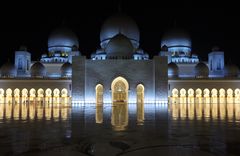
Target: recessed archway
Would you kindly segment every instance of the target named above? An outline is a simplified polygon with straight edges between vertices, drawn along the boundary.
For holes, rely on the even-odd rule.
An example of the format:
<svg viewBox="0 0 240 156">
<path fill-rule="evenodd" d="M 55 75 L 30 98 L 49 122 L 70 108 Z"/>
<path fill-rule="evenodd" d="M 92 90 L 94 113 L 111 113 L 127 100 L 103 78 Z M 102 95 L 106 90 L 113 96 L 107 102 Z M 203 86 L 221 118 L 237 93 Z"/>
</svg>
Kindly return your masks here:
<svg viewBox="0 0 240 156">
<path fill-rule="evenodd" d="M 102 105 L 103 103 L 103 85 L 99 84 L 97 84 L 95 88 L 96 96 L 96 105 Z"/>
<path fill-rule="evenodd" d="M 178 89 L 174 88 L 172 91 L 172 97 L 178 97 Z"/>
<path fill-rule="evenodd" d="M 189 88 L 187 94 L 188 92 L 188 103 L 189 103 L 193 104 L 194 102 L 194 91 L 191 87 L 190 90 Z"/>
<path fill-rule="evenodd" d="M 12 89 L 8 88 L 6 91 L 6 103 L 11 103 L 12 101 Z"/>
<path fill-rule="evenodd" d="M 137 103 L 144 103 L 144 86 L 142 84 L 138 84 L 136 88 L 137 96 Z"/>
<path fill-rule="evenodd" d="M 128 95 L 129 85 L 126 79 L 122 77 L 118 77 L 114 79 L 111 85 L 112 97 L 112 102 L 115 103 L 127 103 L 128 101 Z"/>
<path fill-rule="evenodd" d="M 20 91 L 17 87 L 15 90 L 14 88 L 14 99 L 15 103 L 20 103 Z"/>
<path fill-rule="evenodd" d="M 235 99 L 235 103 L 240 103 L 240 89 L 238 88 L 236 89 L 235 89 L 234 93 Z"/>
<path fill-rule="evenodd" d="M 199 87 L 198 89 L 196 89 L 195 93 L 196 91 L 196 97 L 202 97 L 202 91 Z"/>
<path fill-rule="evenodd" d="M 4 89 L 0 88 L 0 103 L 4 103 Z"/>
<path fill-rule="evenodd" d="M 60 98 L 59 100 L 60 94 L 60 90 L 57 88 L 56 87 L 53 91 L 53 103 L 55 104 L 59 104 L 60 102 Z"/>
<path fill-rule="evenodd" d="M 32 90 L 31 88 L 29 92 L 30 94 L 30 101 L 33 101 L 35 99 L 36 95 L 36 91 L 33 87 Z"/>
<path fill-rule="evenodd" d="M 62 100 L 62 104 L 63 106 L 67 106 L 68 102 L 68 90 L 65 88 L 64 87 L 61 91 L 61 95 L 62 99 L 60 100 Z"/>
</svg>

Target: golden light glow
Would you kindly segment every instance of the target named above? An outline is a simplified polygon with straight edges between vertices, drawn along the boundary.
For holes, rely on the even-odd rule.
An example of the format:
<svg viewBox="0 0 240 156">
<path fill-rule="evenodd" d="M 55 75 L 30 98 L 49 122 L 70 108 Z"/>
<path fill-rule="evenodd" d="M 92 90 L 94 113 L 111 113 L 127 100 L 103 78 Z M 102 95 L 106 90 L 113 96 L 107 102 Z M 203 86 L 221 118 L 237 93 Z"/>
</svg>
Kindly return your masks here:
<svg viewBox="0 0 240 156">
<path fill-rule="evenodd" d="M 179 119 L 183 119 L 184 121 L 187 117 L 188 119 L 189 120 L 202 120 L 206 122 L 210 122 L 211 121 L 210 119 L 218 121 L 223 121 L 227 120 L 231 122 L 236 121 L 240 121 L 240 104 L 228 104 L 224 103 L 226 104 L 171 104 L 169 105 L 170 109 L 169 109 L 171 116 L 173 120 Z"/>
<path fill-rule="evenodd" d="M 103 85 L 99 84 L 98 85 L 97 84 L 95 88 L 96 94 L 96 105 L 103 105 Z"/>
<path fill-rule="evenodd" d="M 114 79 L 111 85 L 112 97 L 113 104 L 114 103 L 119 103 L 117 102 L 123 103 L 121 102 L 127 103 L 128 101 L 128 95 L 129 85 L 126 79 L 122 77 L 118 77 Z"/>
</svg>

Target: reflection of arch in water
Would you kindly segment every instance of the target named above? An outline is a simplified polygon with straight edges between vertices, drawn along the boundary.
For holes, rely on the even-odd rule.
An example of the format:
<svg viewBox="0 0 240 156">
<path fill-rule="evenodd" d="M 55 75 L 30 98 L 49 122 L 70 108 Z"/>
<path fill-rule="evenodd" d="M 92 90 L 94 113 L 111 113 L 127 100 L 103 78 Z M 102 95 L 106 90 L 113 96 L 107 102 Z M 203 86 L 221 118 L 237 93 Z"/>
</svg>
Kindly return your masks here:
<svg viewBox="0 0 240 156">
<path fill-rule="evenodd" d="M 129 85 L 126 79 L 122 77 L 119 77 L 115 78 L 112 82 L 111 86 L 112 96 L 112 100 L 113 104 L 115 102 L 122 102 L 127 103 L 128 101 L 128 95 Z"/>
<path fill-rule="evenodd" d="M 96 96 L 96 105 L 102 105 L 103 103 L 103 85 L 101 84 L 97 84 L 95 88 Z"/>
<path fill-rule="evenodd" d="M 96 110 L 95 117 L 96 123 L 103 123 L 103 106 L 99 105 L 96 106 Z"/>
<path fill-rule="evenodd" d="M 112 125 L 114 130 L 119 131 L 125 130 L 128 125 L 128 105 L 126 104 L 113 104 L 112 109 L 111 119 L 111 123 Z"/>
<path fill-rule="evenodd" d="M 137 96 L 137 123 L 141 125 L 143 124 L 144 118 L 144 86 L 142 84 L 138 84 L 136 88 Z"/>
</svg>

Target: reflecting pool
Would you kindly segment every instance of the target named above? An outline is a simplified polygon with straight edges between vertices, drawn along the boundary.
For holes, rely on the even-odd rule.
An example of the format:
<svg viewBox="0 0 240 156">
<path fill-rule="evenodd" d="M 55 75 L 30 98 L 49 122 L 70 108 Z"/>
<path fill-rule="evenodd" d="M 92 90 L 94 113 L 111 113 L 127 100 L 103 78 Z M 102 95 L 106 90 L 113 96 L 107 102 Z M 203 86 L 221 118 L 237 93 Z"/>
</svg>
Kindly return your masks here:
<svg viewBox="0 0 240 156">
<path fill-rule="evenodd" d="M 118 102 L 111 104 L 89 104 L 74 106 L 70 104 L 64 105 L 60 104 L 35 102 L 27 103 L 16 103 L 0 104 L 0 155 L 100 155 L 191 155 L 240 155 L 240 104 L 225 102 L 217 99 L 218 103 L 195 103 L 191 102 L 187 103 L 157 104 L 145 104 L 140 101 L 136 104 L 131 104 Z"/>
</svg>

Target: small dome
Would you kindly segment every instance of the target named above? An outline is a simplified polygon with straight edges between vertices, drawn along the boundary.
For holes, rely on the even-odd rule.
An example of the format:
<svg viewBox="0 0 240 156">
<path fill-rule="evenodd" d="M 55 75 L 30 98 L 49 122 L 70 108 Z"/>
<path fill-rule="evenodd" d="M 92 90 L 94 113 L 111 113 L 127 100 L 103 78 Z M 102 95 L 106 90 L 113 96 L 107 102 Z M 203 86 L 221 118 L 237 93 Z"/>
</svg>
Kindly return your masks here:
<svg viewBox="0 0 240 156">
<path fill-rule="evenodd" d="M 45 77 L 46 75 L 46 69 L 44 65 L 40 62 L 37 62 L 33 64 L 30 69 L 31 77 Z"/>
<path fill-rule="evenodd" d="M 3 65 L 2 66 L 0 71 L 1 75 L 1 77 L 16 77 L 17 75 L 17 69 L 16 68 L 12 63 L 8 62 Z"/>
<path fill-rule="evenodd" d="M 161 47 L 165 46 L 163 45 L 167 46 L 169 51 L 172 52 L 191 52 L 191 47 L 192 45 L 190 35 L 184 31 L 180 29 L 174 29 L 169 31 L 163 35 L 161 43 Z"/>
<path fill-rule="evenodd" d="M 134 53 L 134 49 L 131 42 L 130 41 L 127 37 L 122 34 L 118 34 L 111 39 L 107 45 L 105 50 L 108 58 L 128 58 L 126 59 L 132 58 L 132 57 Z"/>
<path fill-rule="evenodd" d="M 229 65 L 225 65 L 224 70 L 224 76 L 227 77 L 237 77 L 239 73 L 239 68 L 235 65 L 231 64 Z"/>
<path fill-rule="evenodd" d="M 128 38 L 129 38 L 135 48 L 137 49 L 139 45 L 140 36 L 139 29 L 137 25 L 133 19 L 128 16 L 121 14 L 117 14 L 113 16 L 112 16 L 106 20 L 102 26 L 100 34 L 101 47 L 104 48 L 105 48 L 109 41 L 109 40 L 115 36 L 120 33 L 124 35 Z"/>
<path fill-rule="evenodd" d="M 71 77 L 72 75 L 72 64 L 68 62 L 64 63 L 61 67 L 61 73 L 62 77 Z"/>
<path fill-rule="evenodd" d="M 199 63 L 195 66 L 195 76 L 198 78 L 207 78 L 209 74 L 209 69 L 207 65 L 205 63 L 201 62 Z"/>
<path fill-rule="evenodd" d="M 177 65 L 174 63 L 172 62 L 168 64 L 168 77 L 178 77 L 179 73 L 179 69 Z"/>
<path fill-rule="evenodd" d="M 53 51 L 67 51 L 65 52 L 71 51 L 73 46 L 79 47 L 79 44 L 78 39 L 75 33 L 74 33 L 70 30 L 66 28 L 59 28 L 55 30 L 49 35 L 48 42 L 48 49 L 50 52 Z"/>
</svg>

